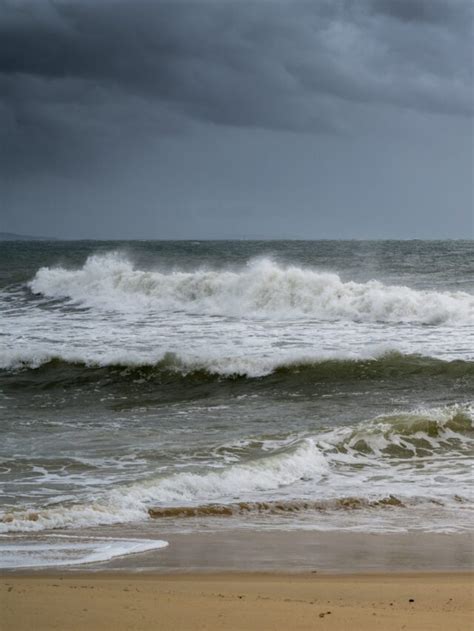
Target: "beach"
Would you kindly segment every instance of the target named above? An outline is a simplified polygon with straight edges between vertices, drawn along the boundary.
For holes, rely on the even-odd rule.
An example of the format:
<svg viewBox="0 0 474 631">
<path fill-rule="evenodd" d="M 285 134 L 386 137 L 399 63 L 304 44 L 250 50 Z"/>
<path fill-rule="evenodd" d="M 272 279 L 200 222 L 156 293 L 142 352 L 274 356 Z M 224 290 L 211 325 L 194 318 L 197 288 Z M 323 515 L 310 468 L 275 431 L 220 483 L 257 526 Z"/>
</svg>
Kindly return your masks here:
<svg viewBox="0 0 474 631">
<path fill-rule="evenodd" d="M 420 631 L 467 631 L 474 626 L 473 575 L 441 573 L 333 575 L 234 573 L 173 575 L 95 574 L 61 575 L 52 573 L 39 576 L 11 576 L 0 581 L 2 628 L 15 631 L 65 629 L 69 631 L 129 630 L 156 629 L 173 631 L 202 629 L 215 630 L 331 629 L 337 631 L 357 629 L 390 631 L 404 629 Z"/>
<path fill-rule="evenodd" d="M 0 252 L 0 304 L 3 328 L 0 340 L 0 617 L 2 630 L 43 629 L 313 629 L 469 629 L 472 625 L 472 592 L 474 563 L 472 482 L 473 460 L 474 299 L 472 242 L 192 242 L 12 242 Z"/>
<path fill-rule="evenodd" d="M 225 535 L 196 533 L 167 536 L 170 545 L 162 550 L 123 557 L 110 562 L 75 569 L 4 572 L 0 580 L 0 603 L 4 628 L 19 631 L 30 629 L 107 630 L 151 629 L 175 630 L 214 629 L 238 630 L 283 629 L 361 629 L 466 630 L 474 628 L 474 588 L 472 536 L 463 535 L 379 535 L 299 532 L 297 537 L 288 532 L 250 533 L 229 531 Z"/>
</svg>

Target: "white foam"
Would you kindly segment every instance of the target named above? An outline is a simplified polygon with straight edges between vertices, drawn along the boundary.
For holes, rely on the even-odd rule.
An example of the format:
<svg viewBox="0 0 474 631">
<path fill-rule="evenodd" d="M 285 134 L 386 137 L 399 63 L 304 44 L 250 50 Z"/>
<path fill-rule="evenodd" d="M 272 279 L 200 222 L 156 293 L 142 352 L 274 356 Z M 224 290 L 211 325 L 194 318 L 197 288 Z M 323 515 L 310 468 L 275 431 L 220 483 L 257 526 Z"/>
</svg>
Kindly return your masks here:
<svg viewBox="0 0 474 631">
<path fill-rule="evenodd" d="M 203 473 L 178 473 L 148 485 L 140 485 L 130 490 L 127 499 L 145 501 L 148 505 L 154 502 L 167 503 L 221 501 L 231 498 L 245 497 L 252 494 L 278 490 L 290 486 L 302 478 L 307 477 L 317 480 L 329 472 L 329 465 L 321 450 L 316 445 L 313 439 L 308 438 L 302 440 L 297 447 L 289 451 L 279 453 L 246 463 L 241 463 Z"/>
<path fill-rule="evenodd" d="M 4 544 L 0 540 L 0 568 L 5 569 L 37 568 L 80 565 L 110 561 L 115 558 L 160 549 L 168 546 L 168 542 L 161 540 L 122 540 L 98 539 L 83 541 L 79 539 L 52 543 L 46 543 L 34 541 L 11 543 Z"/>
<path fill-rule="evenodd" d="M 272 356 L 232 355 L 222 354 L 211 349 L 199 352 L 181 351 L 177 353 L 163 352 L 140 352 L 113 350 L 95 352 L 91 349 L 71 350 L 62 348 L 58 351 L 35 348 L 22 351 L 10 349 L 0 350 L 0 369 L 37 368 L 53 360 L 58 359 L 68 363 L 80 363 L 90 367 L 122 366 L 126 368 L 149 367 L 155 366 L 163 362 L 166 369 L 184 375 L 194 371 L 203 370 L 213 374 L 225 376 L 239 375 L 250 377 L 260 377 L 268 375 L 280 368 L 303 365 L 309 365 L 331 360 L 362 360 L 381 359 L 392 351 L 380 346 L 358 352 L 341 352 L 275 351 Z"/>
<path fill-rule="evenodd" d="M 162 311 L 177 311 L 251 318 L 264 317 L 292 318 L 302 316 L 309 316 L 324 320 L 340 320 L 377 322 L 405 322 L 431 324 L 446 322 L 474 322 L 474 297 L 464 292 L 419 291 L 402 286 L 387 286 L 375 280 L 364 283 L 343 282 L 337 274 L 293 266 L 282 266 L 269 259 L 258 259 L 235 271 L 198 269 L 191 272 L 176 271 L 168 272 L 137 270 L 128 259 L 117 253 L 90 256 L 80 270 L 44 267 L 39 270 L 30 284 L 31 291 L 52 298 L 67 298 L 85 305 L 122 311 L 150 309 Z"/>
<path fill-rule="evenodd" d="M 149 506 L 159 503 L 218 501 L 263 492 L 273 491 L 292 484 L 303 477 L 308 476 L 319 478 L 328 472 L 328 463 L 312 439 L 304 439 L 293 451 L 273 455 L 250 462 L 212 469 L 205 472 L 194 473 L 186 472 L 176 473 L 166 477 L 158 478 L 111 490 L 93 503 L 53 507 L 45 510 L 20 512 L 3 515 L 0 524 L 0 532 L 32 532 L 55 528 L 78 527 L 139 521 L 147 518 Z"/>
<path fill-rule="evenodd" d="M 209 349 L 204 353 L 195 353 L 183 351 L 178 353 L 162 352 L 140 352 L 117 350 L 104 351 L 101 347 L 98 353 L 91 349 L 68 349 L 62 348 L 57 352 L 43 348 L 33 348 L 26 350 L 0 349 L 0 369 L 37 368 L 55 359 L 70 363 L 81 363 L 92 367 L 121 366 L 133 368 L 141 366 L 154 366 L 166 360 L 168 369 L 184 374 L 197 370 L 206 370 L 213 374 L 229 375 L 238 374 L 253 377 L 268 375 L 276 369 L 287 365 L 311 363 L 333 359 L 372 359 L 386 355 L 385 349 L 375 349 L 371 352 L 361 353 L 326 352 L 320 353 L 296 352 L 280 352 L 271 357 L 234 356 L 222 355 Z"/>
<path fill-rule="evenodd" d="M 474 360 L 474 296 L 461 292 L 420 291 L 404 287 L 388 286 L 376 281 L 365 283 L 343 282 L 338 275 L 303 267 L 282 266 L 268 259 L 261 259 L 235 270 L 146 271 L 135 268 L 127 258 L 113 254 L 91 256 L 81 269 L 69 270 L 61 267 L 40 269 L 30 283 L 31 289 L 39 295 L 37 299 L 10 300 L 8 293 L 0 292 L 3 336 L 0 341 L 0 368 L 38 367 L 53 358 L 99 366 L 118 364 L 126 366 L 151 365 L 174 356 L 168 367 L 183 372 L 200 369 L 223 375 L 237 374 L 257 377 L 269 374 L 278 367 L 294 363 L 309 363 L 331 359 L 375 359 L 388 351 L 446 359 Z"/>
<path fill-rule="evenodd" d="M 339 427 L 328 431 L 319 436 L 318 444 L 327 447 L 342 447 L 356 458 L 360 458 L 360 450 L 355 447 L 363 441 L 367 449 L 367 453 L 378 461 L 383 457 L 385 449 L 396 446 L 414 454 L 418 451 L 416 447 L 422 440 L 425 444 L 424 449 L 430 448 L 433 452 L 443 446 L 449 447 L 453 454 L 456 450 L 455 443 L 461 448 L 469 448 L 474 446 L 474 438 L 452 430 L 449 425 L 458 416 L 469 422 L 474 430 L 474 404 L 463 405 L 455 404 L 450 406 L 434 408 L 418 408 L 409 412 L 395 411 L 390 414 L 384 414 L 372 420 L 363 422 L 355 426 Z"/>
<path fill-rule="evenodd" d="M 316 500 L 341 498 L 351 496 L 369 499 L 375 499 L 393 494 L 409 503 L 411 497 L 425 498 L 456 506 L 455 494 L 470 498 L 472 477 L 472 438 L 451 428 L 450 421 L 473 422 L 474 410 L 473 406 L 451 406 L 429 410 L 416 410 L 411 413 L 396 417 L 385 416 L 353 426 L 324 431 L 310 437 L 285 438 L 270 445 L 265 444 L 258 458 L 228 462 L 221 461 L 193 471 L 182 471 L 110 489 L 89 503 L 53 507 L 37 511 L 18 512 L 3 516 L 0 532 L 32 532 L 55 528 L 80 527 L 147 520 L 149 507 L 192 505 L 253 500 L 306 498 Z M 387 449 L 398 447 L 410 454 L 409 460 L 403 455 L 395 457 Z M 430 423 L 429 431 L 418 430 L 426 420 Z M 363 441 L 367 448 L 361 450 L 359 445 Z M 421 455 L 417 450 L 422 444 L 423 450 Z M 438 451 L 445 447 L 445 455 Z"/>
</svg>

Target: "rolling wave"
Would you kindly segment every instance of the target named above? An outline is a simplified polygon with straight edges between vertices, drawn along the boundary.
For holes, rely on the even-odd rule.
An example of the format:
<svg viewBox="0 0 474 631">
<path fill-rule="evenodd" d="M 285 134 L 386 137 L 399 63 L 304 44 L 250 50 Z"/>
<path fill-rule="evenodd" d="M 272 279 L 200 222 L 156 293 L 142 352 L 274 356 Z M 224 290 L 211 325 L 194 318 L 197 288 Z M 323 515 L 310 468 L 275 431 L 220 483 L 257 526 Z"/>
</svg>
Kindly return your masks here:
<svg viewBox="0 0 474 631">
<path fill-rule="evenodd" d="M 81 269 L 71 270 L 60 267 L 39 269 L 29 286 L 32 292 L 53 299 L 66 299 L 88 306 L 122 311 L 150 309 L 165 312 L 182 312 L 246 318 L 271 317 L 283 318 L 308 317 L 321 320 L 344 320 L 360 322 L 414 323 L 435 325 L 445 323 L 472 323 L 474 319 L 474 296 L 464 292 L 419 291 L 403 286 L 388 286 L 375 280 L 363 283 L 345 282 L 336 274 L 295 266 L 282 266 L 267 257 L 251 261 L 245 266 L 236 270 L 150 271 L 136 269 L 128 259 L 118 253 L 89 256 Z"/>
<path fill-rule="evenodd" d="M 419 503 L 469 507 L 469 491 L 472 475 L 472 447 L 474 443 L 474 409 L 470 406 L 454 406 L 379 417 L 353 425 L 322 431 L 314 435 L 286 440 L 253 458 L 243 452 L 237 462 L 172 472 L 128 485 L 117 485 L 92 498 L 90 503 L 67 504 L 36 510 L 4 512 L 0 517 L 0 532 L 19 532 L 131 522 L 151 517 L 214 516 L 269 512 L 363 508 L 407 507 Z M 439 476 L 438 461 L 443 464 L 443 476 Z"/>
<path fill-rule="evenodd" d="M 378 379 L 400 379 L 418 376 L 432 377 L 441 376 L 451 379 L 474 377 L 474 361 L 460 360 L 445 360 L 417 355 L 388 352 L 377 357 L 359 358 L 332 358 L 292 355 L 285 357 L 196 357 L 165 353 L 157 360 L 144 361 L 141 357 L 125 359 L 113 355 L 99 359 L 83 360 L 77 355 L 54 356 L 47 353 L 26 355 L 6 354 L 0 357 L 0 382 L 7 380 L 20 386 L 38 386 L 57 385 L 61 387 L 90 383 L 122 384 L 126 383 L 135 384 L 145 383 L 168 384 L 179 382 L 213 382 L 224 379 L 269 380 L 287 381 L 292 384 L 322 381 L 365 380 Z"/>
</svg>

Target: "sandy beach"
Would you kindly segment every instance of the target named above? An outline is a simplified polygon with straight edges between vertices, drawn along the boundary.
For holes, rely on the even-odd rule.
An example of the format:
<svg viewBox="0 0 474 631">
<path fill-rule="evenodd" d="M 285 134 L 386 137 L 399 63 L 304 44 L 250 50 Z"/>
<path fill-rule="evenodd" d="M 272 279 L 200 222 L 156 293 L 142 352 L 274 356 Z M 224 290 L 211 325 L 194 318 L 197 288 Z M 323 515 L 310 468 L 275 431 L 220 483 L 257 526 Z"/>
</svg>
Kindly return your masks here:
<svg viewBox="0 0 474 631">
<path fill-rule="evenodd" d="M 221 629 L 228 630 L 321 629 L 348 630 L 467 630 L 474 629 L 474 581 L 472 557 L 472 537 L 466 535 L 416 534 L 411 535 L 347 533 L 285 532 L 259 532 L 226 531 L 218 533 L 166 534 L 169 547 L 103 563 L 74 568 L 5 571 L 0 581 L 1 631 L 46 630 L 170 630 Z"/>
<path fill-rule="evenodd" d="M 465 631 L 474 628 L 473 587 L 473 574 L 431 573 L 421 574 L 324 575 L 310 574 L 299 575 L 251 573 L 190 574 L 182 575 L 93 574 L 67 575 L 53 573 L 34 576 L 6 576 L 1 581 L 2 628 L 9 631 L 66 629 L 70 631 L 114 629 L 118 631 L 149 629 L 171 630 L 204 629 L 249 630 L 292 629 L 296 630 L 319 629 L 345 630 L 350 629 L 417 630 L 454 630 Z"/>
</svg>

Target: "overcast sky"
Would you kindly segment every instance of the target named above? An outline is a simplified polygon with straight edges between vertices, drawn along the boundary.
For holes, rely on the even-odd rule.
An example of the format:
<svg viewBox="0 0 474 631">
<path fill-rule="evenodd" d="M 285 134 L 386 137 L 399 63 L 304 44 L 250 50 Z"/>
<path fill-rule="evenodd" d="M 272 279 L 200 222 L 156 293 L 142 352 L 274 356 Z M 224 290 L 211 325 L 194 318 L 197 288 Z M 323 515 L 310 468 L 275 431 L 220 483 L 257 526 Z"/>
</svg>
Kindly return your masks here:
<svg viewBox="0 0 474 631">
<path fill-rule="evenodd" d="M 473 13 L 471 0 L 217 0 L 163 1 L 121 0 L 0 0 L 0 231 L 75 238 L 473 238 Z"/>
</svg>

